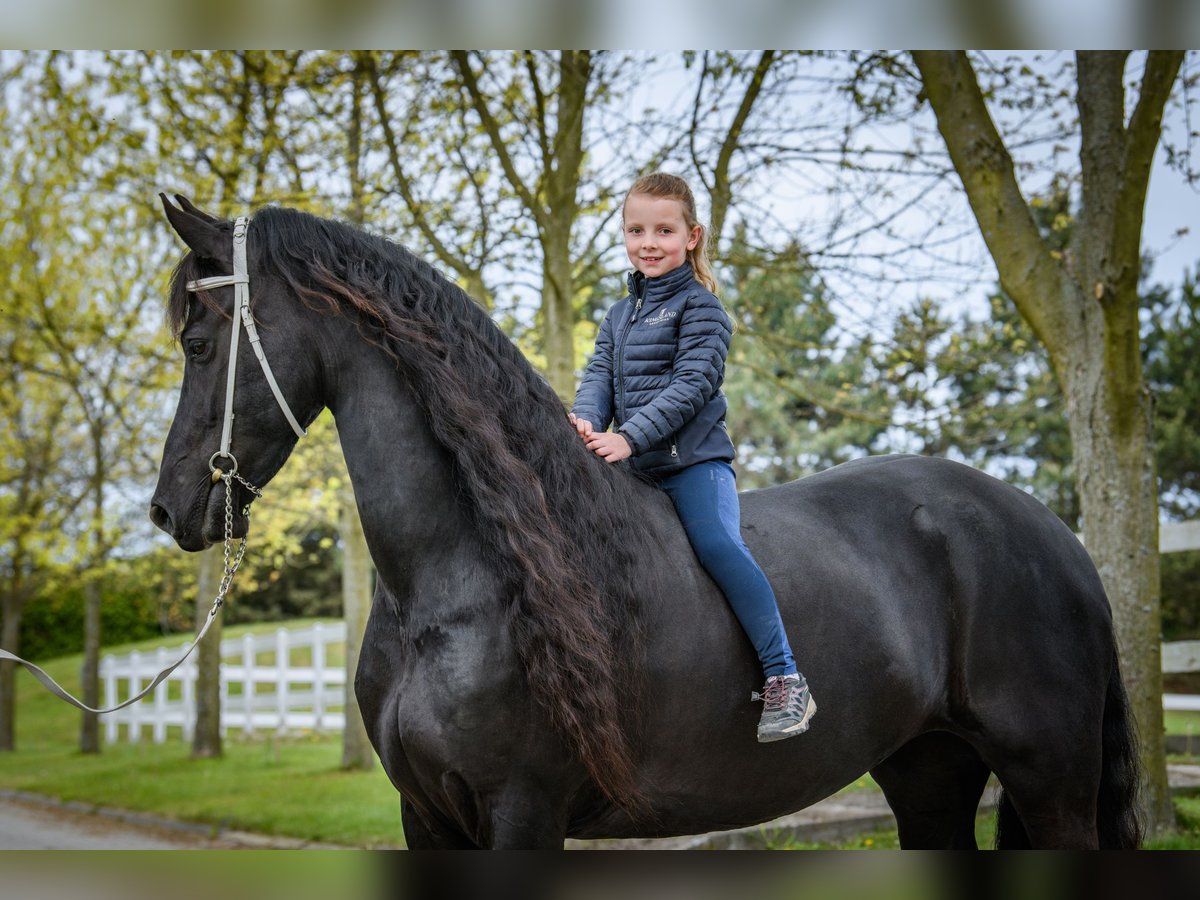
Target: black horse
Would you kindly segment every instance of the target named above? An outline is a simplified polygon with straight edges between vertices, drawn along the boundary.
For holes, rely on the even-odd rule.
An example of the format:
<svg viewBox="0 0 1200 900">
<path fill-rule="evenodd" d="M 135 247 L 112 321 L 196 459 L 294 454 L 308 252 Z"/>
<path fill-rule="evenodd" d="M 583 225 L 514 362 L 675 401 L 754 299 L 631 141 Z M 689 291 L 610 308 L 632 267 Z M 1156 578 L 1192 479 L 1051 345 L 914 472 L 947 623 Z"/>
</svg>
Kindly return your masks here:
<svg viewBox="0 0 1200 900">
<path fill-rule="evenodd" d="M 864 458 L 777 488 L 742 494 L 744 536 L 776 589 L 796 655 L 822 705 L 809 734 L 767 746 L 756 743 L 758 661 L 724 600 L 697 563 L 666 495 L 583 448 L 554 392 L 476 303 L 407 250 L 339 223 L 282 208 L 259 210 L 248 238 L 251 308 L 284 395 L 303 423 L 327 406 L 335 417 L 379 581 L 354 686 L 372 741 L 400 796 L 409 847 L 561 847 L 565 838 L 658 837 L 751 825 L 803 808 L 869 772 L 885 791 L 905 847 L 974 847 L 974 815 L 990 772 L 1000 780 L 999 846 L 1136 847 L 1136 756 L 1106 596 L 1089 556 L 1069 529 L 1028 494 L 954 461 L 912 456 Z M 176 267 L 168 313 L 186 359 L 180 399 L 150 516 L 185 549 L 197 550 L 223 538 L 223 485 L 210 480 L 209 460 L 221 431 L 233 290 L 217 287 L 189 303 L 188 280 L 230 273 L 232 225 L 163 198 L 170 222 L 191 250 Z M 263 486 L 284 463 L 296 439 L 243 341 L 231 443 L 245 479 Z M 235 483 L 238 507 L 254 498 Z M 244 534 L 248 521 L 236 514 L 233 534 Z"/>
</svg>

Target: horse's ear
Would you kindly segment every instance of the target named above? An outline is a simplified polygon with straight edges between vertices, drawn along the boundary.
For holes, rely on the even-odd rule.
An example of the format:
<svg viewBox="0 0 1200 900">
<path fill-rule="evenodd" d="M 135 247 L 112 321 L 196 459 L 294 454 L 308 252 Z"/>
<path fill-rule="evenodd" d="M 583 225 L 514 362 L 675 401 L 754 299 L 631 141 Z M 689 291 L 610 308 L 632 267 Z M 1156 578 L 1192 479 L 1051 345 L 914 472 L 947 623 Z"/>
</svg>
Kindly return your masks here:
<svg viewBox="0 0 1200 900">
<path fill-rule="evenodd" d="M 183 210 L 198 218 L 202 219 L 212 224 L 217 224 L 220 220 L 196 207 L 187 197 L 175 193 L 174 198 Z"/>
<path fill-rule="evenodd" d="M 215 220 L 202 213 L 194 213 L 187 209 L 176 208 L 168 199 L 165 194 L 160 193 L 160 198 L 169 221 L 173 228 L 196 255 L 205 258 L 229 263 L 232 255 L 230 235 L 221 231 Z"/>
</svg>

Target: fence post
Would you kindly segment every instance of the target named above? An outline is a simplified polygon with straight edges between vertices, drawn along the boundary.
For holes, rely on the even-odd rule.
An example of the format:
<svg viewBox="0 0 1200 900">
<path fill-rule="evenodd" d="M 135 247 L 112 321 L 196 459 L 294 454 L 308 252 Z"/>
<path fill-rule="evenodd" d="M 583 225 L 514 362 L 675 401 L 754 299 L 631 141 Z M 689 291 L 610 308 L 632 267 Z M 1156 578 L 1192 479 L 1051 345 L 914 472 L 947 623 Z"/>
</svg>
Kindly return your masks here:
<svg viewBox="0 0 1200 900">
<path fill-rule="evenodd" d="M 153 695 L 153 708 L 152 739 L 154 743 L 161 744 L 165 742 L 166 736 L 166 717 L 168 684 L 172 678 L 168 677 L 155 688 Z M 155 658 L 155 667 L 158 672 L 166 668 L 170 661 L 167 656 L 167 648 L 159 646 L 156 651 Z"/>
<path fill-rule="evenodd" d="M 141 691 L 141 653 L 135 650 L 130 653 L 128 678 L 129 682 L 129 697 Z M 127 727 L 130 744 L 140 742 L 141 722 L 141 703 L 135 703 L 128 707 L 130 715 Z"/>
<path fill-rule="evenodd" d="M 322 622 L 316 622 L 313 628 L 313 642 L 312 663 L 314 674 L 313 682 L 314 700 L 314 731 L 319 732 L 323 730 L 325 705 L 324 691 L 325 683 L 325 662 L 326 658 L 324 638 L 324 627 Z"/>
<path fill-rule="evenodd" d="M 101 662 L 99 672 L 104 684 L 105 708 L 111 708 L 117 704 L 117 694 L 116 677 L 114 673 L 115 660 L 107 655 Z M 116 743 L 118 736 L 118 725 L 117 714 L 113 713 L 105 717 L 105 737 L 106 743 Z"/>
<path fill-rule="evenodd" d="M 223 665 L 220 668 L 219 692 L 220 732 L 223 740 L 228 736 L 229 699 L 229 671 L 227 667 Z"/>
<path fill-rule="evenodd" d="M 286 629 L 281 628 L 276 631 L 275 637 L 276 679 L 276 711 L 277 715 L 276 734 L 282 736 L 288 732 L 288 703 L 290 672 L 290 654 L 289 635 Z"/>
<path fill-rule="evenodd" d="M 243 693 L 242 699 L 245 718 L 243 725 L 243 738 L 251 738 L 254 733 L 254 716 L 255 682 L 254 668 L 255 664 L 254 639 L 252 635 L 248 634 L 243 637 L 242 643 Z"/>
</svg>

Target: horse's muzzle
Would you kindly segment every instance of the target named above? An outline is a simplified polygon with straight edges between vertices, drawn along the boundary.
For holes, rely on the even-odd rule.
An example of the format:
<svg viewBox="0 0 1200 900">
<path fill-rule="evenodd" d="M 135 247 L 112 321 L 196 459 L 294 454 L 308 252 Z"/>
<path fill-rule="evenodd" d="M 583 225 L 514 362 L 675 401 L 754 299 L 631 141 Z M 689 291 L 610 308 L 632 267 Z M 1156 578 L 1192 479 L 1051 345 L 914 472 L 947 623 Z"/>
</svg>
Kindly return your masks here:
<svg viewBox="0 0 1200 900">
<path fill-rule="evenodd" d="M 180 548 L 186 551 L 199 551 L 224 540 L 226 536 L 225 511 L 225 485 L 222 481 L 214 484 L 206 477 L 190 505 L 186 505 L 181 516 L 180 504 L 172 502 L 162 494 L 155 494 L 149 509 L 149 517 L 156 526 L 171 536 Z M 250 499 L 235 485 L 229 538 L 243 538 L 248 530 L 248 518 L 240 511 Z"/>
<path fill-rule="evenodd" d="M 149 518 L 160 529 L 170 535 L 180 548 L 187 551 L 196 551 L 204 549 L 210 544 L 203 539 L 202 529 L 195 527 L 190 528 L 183 527 L 184 523 L 176 521 L 167 508 L 155 500 L 151 503 L 149 511 Z"/>
</svg>

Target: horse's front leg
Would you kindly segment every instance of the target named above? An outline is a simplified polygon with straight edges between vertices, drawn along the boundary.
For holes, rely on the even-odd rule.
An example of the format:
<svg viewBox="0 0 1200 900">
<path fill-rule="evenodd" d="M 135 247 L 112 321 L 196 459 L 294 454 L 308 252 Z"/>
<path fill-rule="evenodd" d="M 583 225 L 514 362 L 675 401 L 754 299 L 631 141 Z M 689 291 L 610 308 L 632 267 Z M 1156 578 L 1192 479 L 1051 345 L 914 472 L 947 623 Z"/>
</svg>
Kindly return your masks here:
<svg viewBox="0 0 1200 900">
<path fill-rule="evenodd" d="M 554 798 L 540 785 L 510 783 L 496 794 L 489 805 L 484 824 L 484 845 L 490 849 L 563 849 L 567 830 L 566 811 L 562 802 Z"/>
<path fill-rule="evenodd" d="M 406 798 L 401 797 L 401 817 L 404 831 L 405 843 L 408 849 L 413 851 L 428 850 L 479 849 L 477 844 L 455 829 L 445 827 L 444 823 L 428 823 L 413 803 Z"/>
</svg>

